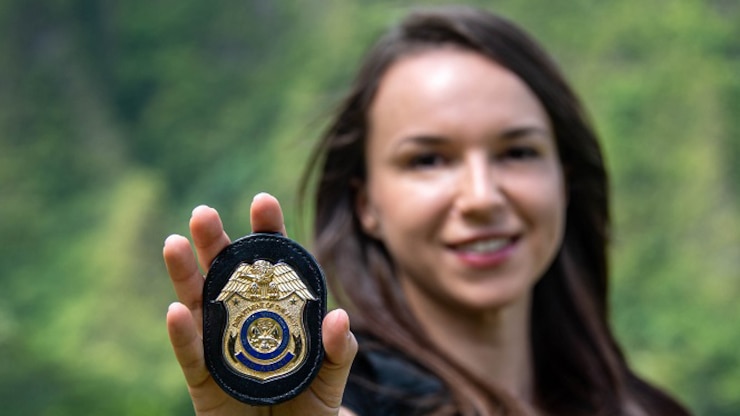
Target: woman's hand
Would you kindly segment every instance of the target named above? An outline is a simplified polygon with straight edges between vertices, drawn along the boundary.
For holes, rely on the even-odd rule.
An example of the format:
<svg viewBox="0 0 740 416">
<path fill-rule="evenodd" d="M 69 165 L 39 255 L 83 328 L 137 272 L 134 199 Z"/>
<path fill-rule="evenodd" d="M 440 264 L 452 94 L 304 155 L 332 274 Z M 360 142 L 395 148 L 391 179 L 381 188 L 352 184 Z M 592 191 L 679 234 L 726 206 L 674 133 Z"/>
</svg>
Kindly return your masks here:
<svg viewBox="0 0 740 416">
<path fill-rule="evenodd" d="M 204 206 L 194 208 L 190 223 L 190 230 L 197 255 L 197 262 L 187 238 L 177 235 L 172 235 L 166 239 L 162 254 L 179 301 L 170 305 L 167 315 L 167 326 L 172 346 L 185 377 L 196 415 L 348 415 L 352 412 L 339 408 L 352 361 L 357 351 L 357 343 L 349 328 L 349 318 L 344 310 L 335 310 L 327 314 L 323 321 L 323 343 L 326 354 L 321 370 L 308 389 L 292 400 L 270 407 L 253 407 L 238 401 L 222 391 L 212 378 L 205 365 L 202 340 L 202 295 L 204 279 L 198 267 L 207 270 L 215 256 L 231 242 L 224 230 L 219 215 L 214 209 Z M 251 206 L 250 216 L 253 232 L 279 232 L 286 235 L 282 212 L 278 202 L 273 196 L 264 193 L 256 195 Z"/>
</svg>

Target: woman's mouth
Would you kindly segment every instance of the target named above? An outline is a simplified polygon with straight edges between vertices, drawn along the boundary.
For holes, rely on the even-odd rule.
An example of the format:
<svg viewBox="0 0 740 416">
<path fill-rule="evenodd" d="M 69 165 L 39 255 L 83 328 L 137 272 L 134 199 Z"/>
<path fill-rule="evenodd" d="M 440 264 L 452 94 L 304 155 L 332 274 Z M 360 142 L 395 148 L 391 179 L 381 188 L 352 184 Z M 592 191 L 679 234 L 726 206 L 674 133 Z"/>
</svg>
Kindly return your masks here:
<svg viewBox="0 0 740 416">
<path fill-rule="evenodd" d="M 508 260 L 513 254 L 516 248 L 517 237 L 495 237 L 491 238 L 479 239 L 476 240 L 451 246 L 454 254 L 458 260 L 468 267 L 479 268 L 489 268 L 499 266 Z"/>
<path fill-rule="evenodd" d="M 481 240 L 459 245 L 455 249 L 458 251 L 472 253 L 487 253 L 497 251 L 506 246 L 512 242 L 512 238 L 493 238 L 489 239 Z"/>
</svg>

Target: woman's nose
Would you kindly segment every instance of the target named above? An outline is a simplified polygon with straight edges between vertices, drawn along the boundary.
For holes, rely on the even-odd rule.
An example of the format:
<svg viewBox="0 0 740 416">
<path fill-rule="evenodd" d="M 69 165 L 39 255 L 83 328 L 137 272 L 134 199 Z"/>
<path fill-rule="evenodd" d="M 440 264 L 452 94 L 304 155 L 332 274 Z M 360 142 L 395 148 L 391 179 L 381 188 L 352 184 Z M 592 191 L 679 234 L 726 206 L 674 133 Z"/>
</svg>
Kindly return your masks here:
<svg viewBox="0 0 740 416">
<path fill-rule="evenodd" d="M 476 157 L 466 161 L 458 192 L 458 207 L 461 213 L 466 216 L 485 219 L 489 219 L 497 213 L 504 204 L 505 198 L 501 189 L 500 179 L 496 174 L 494 169 L 487 157 Z"/>
</svg>

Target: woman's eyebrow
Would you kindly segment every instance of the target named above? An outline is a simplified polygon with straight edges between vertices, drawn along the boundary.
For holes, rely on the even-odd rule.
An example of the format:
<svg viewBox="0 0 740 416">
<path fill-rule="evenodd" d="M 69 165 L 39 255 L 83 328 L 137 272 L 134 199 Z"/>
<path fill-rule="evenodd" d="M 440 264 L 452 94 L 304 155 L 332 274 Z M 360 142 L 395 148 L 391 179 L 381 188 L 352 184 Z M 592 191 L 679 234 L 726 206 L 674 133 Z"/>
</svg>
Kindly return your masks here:
<svg viewBox="0 0 740 416">
<path fill-rule="evenodd" d="M 443 136 L 427 135 L 414 135 L 406 137 L 400 139 L 396 147 L 411 145 L 434 146 L 438 146 L 449 142 L 449 139 Z"/>
<path fill-rule="evenodd" d="M 552 134 L 548 129 L 538 126 L 524 126 L 520 127 L 517 127 L 505 130 L 498 136 L 505 139 L 515 139 L 533 136 L 540 136 L 544 138 L 549 138 Z"/>
<path fill-rule="evenodd" d="M 539 136 L 543 138 L 549 138 L 552 134 L 549 129 L 542 127 L 533 125 L 527 126 L 515 127 L 507 129 L 494 135 L 505 140 L 512 140 L 535 136 Z M 442 135 L 424 134 L 412 135 L 400 139 L 393 148 L 402 148 L 408 146 L 441 146 L 449 143 L 451 139 Z"/>
</svg>

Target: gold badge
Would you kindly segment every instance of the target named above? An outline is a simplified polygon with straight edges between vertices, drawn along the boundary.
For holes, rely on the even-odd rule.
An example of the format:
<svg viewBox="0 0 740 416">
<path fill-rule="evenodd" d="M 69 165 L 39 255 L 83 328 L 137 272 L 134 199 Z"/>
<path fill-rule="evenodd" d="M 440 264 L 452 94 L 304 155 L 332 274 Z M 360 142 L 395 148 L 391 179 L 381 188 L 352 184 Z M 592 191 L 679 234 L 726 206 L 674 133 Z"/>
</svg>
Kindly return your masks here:
<svg viewBox="0 0 740 416">
<path fill-rule="evenodd" d="M 295 270 L 287 264 L 280 262 L 273 264 L 265 260 L 257 260 L 252 263 L 239 263 L 216 299 L 225 305 L 227 312 L 227 325 L 223 335 L 223 351 L 225 362 L 236 372 L 254 380 L 262 382 L 281 377 L 300 367 L 306 358 L 306 333 L 302 322 L 303 312 L 307 302 L 317 300 Z"/>
</svg>

